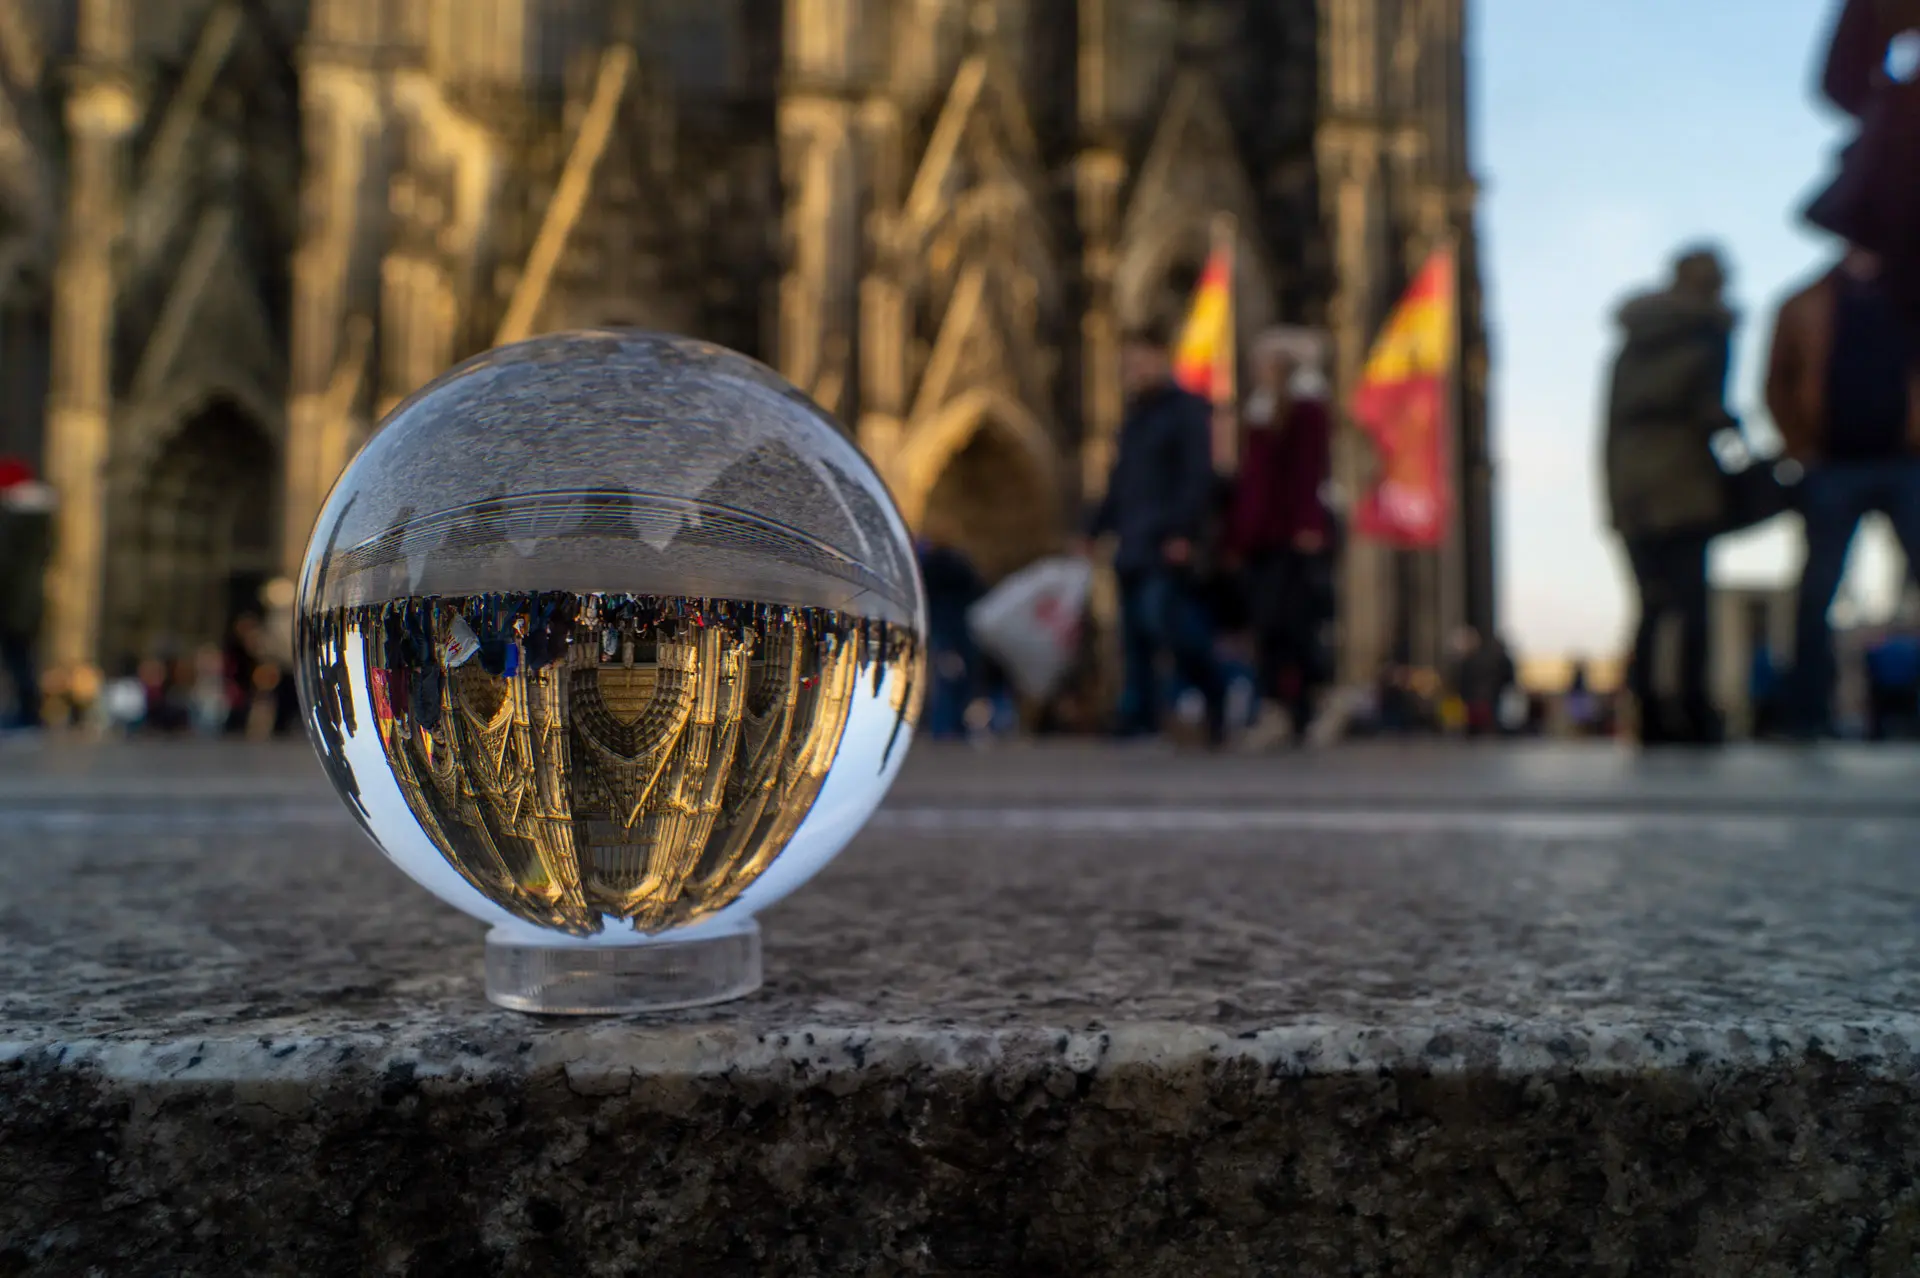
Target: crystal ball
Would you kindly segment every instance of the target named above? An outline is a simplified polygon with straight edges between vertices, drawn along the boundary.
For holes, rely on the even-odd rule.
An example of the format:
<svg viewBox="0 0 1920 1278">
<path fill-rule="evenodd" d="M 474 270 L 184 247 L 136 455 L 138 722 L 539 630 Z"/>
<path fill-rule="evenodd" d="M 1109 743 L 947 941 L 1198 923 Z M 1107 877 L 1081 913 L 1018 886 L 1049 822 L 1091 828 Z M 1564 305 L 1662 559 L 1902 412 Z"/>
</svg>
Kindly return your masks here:
<svg viewBox="0 0 1920 1278">
<path fill-rule="evenodd" d="M 398 867 L 444 901 L 488 924 L 488 995 L 510 1007 L 565 1012 L 690 1005 L 736 995 L 759 983 L 757 913 L 819 872 L 871 816 L 907 754 L 921 693 L 925 602 L 909 535 L 882 481 L 843 430 L 805 395 L 758 362 L 710 343 L 649 332 L 591 331 L 548 336 L 487 352 L 451 370 L 397 406 L 350 464 L 325 502 L 303 563 L 295 606 L 300 690 L 309 733 L 331 779 L 363 828 Z"/>
</svg>

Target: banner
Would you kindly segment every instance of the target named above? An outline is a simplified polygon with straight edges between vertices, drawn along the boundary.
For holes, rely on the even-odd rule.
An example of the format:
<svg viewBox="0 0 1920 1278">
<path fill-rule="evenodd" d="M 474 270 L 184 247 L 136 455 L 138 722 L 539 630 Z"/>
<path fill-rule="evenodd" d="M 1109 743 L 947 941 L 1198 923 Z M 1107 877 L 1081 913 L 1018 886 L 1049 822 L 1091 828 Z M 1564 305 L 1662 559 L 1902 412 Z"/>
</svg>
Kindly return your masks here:
<svg viewBox="0 0 1920 1278">
<path fill-rule="evenodd" d="M 1232 312 L 1233 238 L 1232 222 L 1224 217 L 1216 220 L 1210 252 L 1174 351 L 1174 377 L 1180 386 L 1217 404 L 1231 403 L 1234 397 L 1233 372 L 1234 321 Z"/>
<path fill-rule="evenodd" d="M 1375 344 L 1354 395 L 1351 408 L 1355 423 L 1372 439 L 1380 464 L 1373 490 L 1363 497 L 1355 514 L 1355 530 L 1362 535 L 1402 549 L 1431 549 L 1444 543 L 1451 520 L 1453 496 L 1448 466 L 1451 452 L 1451 391 L 1456 349 L 1456 265 L 1451 249 L 1434 253 L 1394 311 Z"/>
</svg>

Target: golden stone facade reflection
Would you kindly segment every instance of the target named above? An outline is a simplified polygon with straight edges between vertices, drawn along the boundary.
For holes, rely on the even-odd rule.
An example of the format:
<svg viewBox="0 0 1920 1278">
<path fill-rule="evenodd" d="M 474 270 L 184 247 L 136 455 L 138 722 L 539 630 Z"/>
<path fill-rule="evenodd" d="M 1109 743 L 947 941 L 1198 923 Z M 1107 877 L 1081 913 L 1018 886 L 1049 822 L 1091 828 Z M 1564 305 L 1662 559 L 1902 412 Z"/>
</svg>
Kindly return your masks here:
<svg viewBox="0 0 1920 1278">
<path fill-rule="evenodd" d="M 449 669 L 444 658 L 458 601 L 416 601 L 347 610 L 342 627 L 361 636 L 368 686 L 385 760 L 423 831 L 453 868 L 488 900 L 527 922 L 584 937 L 618 919 L 647 934 L 699 921 L 728 905 L 765 872 L 811 811 L 837 754 L 855 696 L 880 694 L 886 681 L 902 727 L 911 727 L 918 656 L 906 631 L 818 610 L 739 607 L 719 617 L 707 603 L 649 621 L 617 623 L 587 613 L 547 664 L 494 673 L 472 657 Z M 421 664 L 395 616 L 411 614 L 407 623 L 438 655 Z"/>
</svg>

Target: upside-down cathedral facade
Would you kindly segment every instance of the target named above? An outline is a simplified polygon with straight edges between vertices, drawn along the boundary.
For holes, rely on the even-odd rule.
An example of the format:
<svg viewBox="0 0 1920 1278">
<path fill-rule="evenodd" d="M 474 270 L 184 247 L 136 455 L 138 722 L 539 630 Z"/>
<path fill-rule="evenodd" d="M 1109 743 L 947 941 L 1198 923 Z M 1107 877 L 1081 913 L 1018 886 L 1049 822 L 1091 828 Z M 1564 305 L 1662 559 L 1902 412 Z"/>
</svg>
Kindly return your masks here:
<svg viewBox="0 0 1920 1278">
<path fill-rule="evenodd" d="M 912 521 L 954 526 L 989 575 L 1056 547 L 1103 481 L 1121 414 L 1116 347 L 1126 326 L 1177 304 L 1223 211 L 1236 227 L 1240 334 L 1286 322 L 1331 333 L 1335 385 L 1348 385 L 1390 303 L 1429 250 L 1455 240 L 1463 249 L 1463 394 L 1454 468 L 1460 518 L 1448 550 L 1409 561 L 1356 545 L 1345 564 L 1341 648 L 1347 670 L 1364 675 L 1398 643 L 1432 656 L 1453 624 L 1493 621 L 1491 497 L 1472 181 L 1467 146 L 1463 0 L 0 0 L 0 449 L 36 458 L 62 494 L 45 655 L 59 669 L 208 641 L 272 579 L 291 575 L 326 489 L 387 407 L 443 369 L 490 344 L 561 327 L 632 323 L 707 336 L 773 363 L 848 423 Z M 1364 483 L 1369 451 L 1344 431 L 1335 466 L 1347 492 Z"/>
</svg>

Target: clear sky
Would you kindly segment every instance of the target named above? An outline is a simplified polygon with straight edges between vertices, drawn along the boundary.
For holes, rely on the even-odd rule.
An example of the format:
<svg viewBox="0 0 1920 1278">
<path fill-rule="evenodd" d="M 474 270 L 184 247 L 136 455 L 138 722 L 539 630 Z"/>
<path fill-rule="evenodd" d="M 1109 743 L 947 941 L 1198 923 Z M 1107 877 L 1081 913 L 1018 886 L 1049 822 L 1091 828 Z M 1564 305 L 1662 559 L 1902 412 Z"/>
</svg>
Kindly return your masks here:
<svg viewBox="0 0 1920 1278">
<path fill-rule="evenodd" d="M 1474 0 L 1477 170 L 1485 186 L 1483 232 L 1494 343 L 1494 426 L 1501 473 L 1500 546 L 1503 607 L 1513 643 L 1528 656 L 1617 653 L 1631 619 L 1623 565 L 1603 526 L 1598 467 L 1601 390 L 1613 340 L 1609 313 L 1625 291 L 1658 283 L 1673 248 L 1706 237 L 1722 243 L 1734 263 L 1734 296 L 1746 319 L 1738 339 L 1732 396 L 1736 413 L 1764 423 L 1759 389 L 1773 301 L 1825 262 L 1828 242 L 1797 223 L 1797 211 L 1830 171 L 1845 124 L 1814 98 L 1813 83 L 1838 0 Z M 1786 580 L 1798 571 L 1800 540 L 1797 524 L 1780 525 L 1722 543 L 1714 569 L 1719 580 Z M 1848 590 L 1864 603 L 1884 605 L 1898 560 L 1878 531 L 1857 549 Z"/>
</svg>

